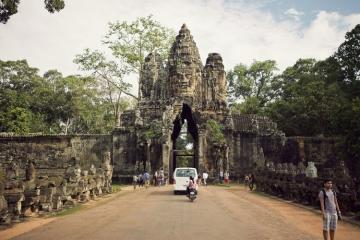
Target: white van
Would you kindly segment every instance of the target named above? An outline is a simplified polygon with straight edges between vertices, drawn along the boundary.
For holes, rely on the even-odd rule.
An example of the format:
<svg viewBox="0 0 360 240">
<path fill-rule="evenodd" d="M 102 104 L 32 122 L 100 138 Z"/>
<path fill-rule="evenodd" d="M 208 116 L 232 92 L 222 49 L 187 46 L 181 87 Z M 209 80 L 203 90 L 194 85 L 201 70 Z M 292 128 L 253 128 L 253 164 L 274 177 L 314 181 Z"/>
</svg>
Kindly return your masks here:
<svg viewBox="0 0 360 240">
<path fill-rule="evenodd" d="M 175 194 L 180 191 L 186 191 L 187 187 L 189 184 L 190 176 L 192 176 L 194 177 L 194 181 L 196 182 L 198 178 L 198 174 L 196 168 L 191 168 L 184 167 L 180 168 L 177 168 L 175 169 L 173 175 L 174 185 L 174 192 Z"/>
</svg>

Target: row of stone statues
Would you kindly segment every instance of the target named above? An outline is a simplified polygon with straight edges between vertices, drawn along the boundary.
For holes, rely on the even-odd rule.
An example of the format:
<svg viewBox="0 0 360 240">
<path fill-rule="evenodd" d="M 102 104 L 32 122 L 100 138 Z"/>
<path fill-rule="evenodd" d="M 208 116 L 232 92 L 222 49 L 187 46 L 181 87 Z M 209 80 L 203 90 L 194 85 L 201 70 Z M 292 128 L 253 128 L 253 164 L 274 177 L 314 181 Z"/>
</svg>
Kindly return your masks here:
<svg viewBox="0 0 360 240">
<path fill-rule="evenodd" d="M 319 192 L 322 187 L 322 183 L 325 178 L 331 178 L 334 184 L 334 188 L 337 194 L 341 207 L 343 213 L 351 215 L 357 213 L 359 216 L 357 216 L 360 220 L 360 193 L 360 189 L 348 173 L 343 161 L 339 161 L 337 165 L 326 171 L 322 168 L 322 175 L 318 177 L 318 172 L 314 162 L 308 162 L 307 167 L 301 162 L 296 166 L 292 163 L 282 163 L 274 164 L 270 162 L 267 163 L 265 168 L 258 169 L 256 174 L 256 184 L 257 190 L 273 195 L 304 204 L 311 205 L 315 207 L 319 207 L 319 201 L 317 197 Z"/>
<path fill-rule="evenodd" d="M 274 163 L 270 161 L 266 165 L 266 169 L 271 172 L 274 172 L 284 174 L 289 174 L 294 176 L 297 175 L 306 175 L 306 177 L 312 178 L 316 178 L 318 177 L 317 173 L 317 169 L 314 162 L 308 162 L 308 166 L 306 168 L 303 162 L 299 162 L 296 166 L 292 163 L 279 163 L 275 165 Z"/>
<path fill-rule="evenodd" d="M 110 152 L 104 154 L 101 165 L 97 168 L 92 164 L 89 169 L 84 169 L 78 164 L 70 165 L 65 169 L 60 169 L 57 174 L 42 175 L 37 176 L 36 163 L 33 161 L 28 161 L 26 167 L 24 177 L 20 177 L 20 170 L 18 165 L 15 161 L 11 161 L 5 166 L 0 166 L 0 223 L 7 224 L 19 221 L 20 217 L 25 216 L 29 216 L 43 212 L 47 212 L 55 210 L 60 210 L 65 207 L 73 206 L 78 203 L 88 201 L 104 194 L 111 193 L 111 182 L 113 169 L 110 159 Z"/>
</svg>

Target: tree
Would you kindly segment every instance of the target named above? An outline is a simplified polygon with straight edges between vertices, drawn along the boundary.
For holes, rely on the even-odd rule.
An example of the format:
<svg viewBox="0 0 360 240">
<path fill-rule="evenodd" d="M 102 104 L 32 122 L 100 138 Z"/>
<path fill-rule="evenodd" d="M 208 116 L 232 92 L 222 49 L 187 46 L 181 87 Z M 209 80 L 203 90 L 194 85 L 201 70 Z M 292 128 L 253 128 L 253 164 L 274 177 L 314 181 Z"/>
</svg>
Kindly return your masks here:
<svg viewBox="0 0 360 240">
<path fill-rule="evenodd" d="M 338 67 L 331 57 L 324 61 L 317 62 L 313 59 L 299 59 L 292 67 L 288 67 L 278 78 L 279 90 L 279 98 L 275 101 L 269 104 L 265 113 L 278 123 L 279 128 L 283 130 L 288 135 L 301 135 L 310 136 L 322 134 L 329 135 L 339 134 L 339 123 L 338 118 L 345 103 L 344 95 L 335 76 L 338 76 Z"/>
<path fill-rule="evenodd" d="M 89 49 L 85 49 L 83 54 L 77 55 L 74 61 L 76 63 L 79 65 L 81 70 L 89 72 L 93 77 L 97 79 L 100 86 L 100 88 L 106 97 L 108 102 L 111 104 L 112 108 L 114 124 L 115 125 L 121 112 L 120 100 L 123 93 L 136 99 L 138 98 L 130 93 L 131 84 L 127 83 L 123 80 L 123 76 L 126 72 L 123 66 L 118 64 L 114 61 L 109 61 L 105 59 L 104 53 L 97 51 L 92 51 Z"/>
<path fill-rule="evenodd" d="M 0 22 L 6 24 L 10 17 L 11 16 L 17 13 L 17 9 L 19 4 L 20 4 L 20 0 L 0 0 Z M 55 11 L 59 12 L 61 10 L 65 7 L 65 3 L 64 0 L 44 0 L 45 5 L 45 9 L 47 9 L 49 13 L 54 13 Z"/>
<path fill-rule="evenodd" d="M 275 72 L 277 69 L 275 61 L 271 60 L 267 60 L 265 61 L 254 61 L 250 67 L 243 64 L 239 64 L 235 66 L 233 70 L 229 71 L 227 77 L 228 84 L 228 88 L 229 100 L 234 104 L 233 110 L 246 108 L 251 111 L 246 113 L 259 113 L 261 108 L 262 108 L 276 96 L 276 83 L 277 79 Z M 244 102 L 241 104 L 237 103 L 242 100 Z M 247 106 L 251 106 L 251 108 L 245 107 Z M 247 101 L 251 101 L 248 104 Z"/>
<path fill-rule="evenodd" d="M 11 132 L 24 134 L 32 132 L 53 133 L 106 133 L 112 130 L 114 126 L 114 120 L 112 106 L 104 94 L 102 86 L 99 85 L 99 81 L 92 77 L 72 76 L 63 77 L 61 73 L 56 70 L 50 70 L 45 73 L 43 77 L 38 75 L 38 69 L 30 67 L 24 59 L 19 61 L 0 61 L 0 132 Z M 122 111 L 134 105 L 129 99 L 120 98 L 118 102 L 120 111 Z"/>
<path fill-rule="evenodd" d="M 138 98 L 129 91 L 133 85 L 124 81 L 124 75 L 131 73 L 139 74 L 144 61 L 145 55 L 151 52 L 156 52 L 163 55 L 167 54 L 170 48 L 170 43 L 174 37 L 173 31 L 162 26 L 156 21 L 152 19 L 152 15 L 145 18 L 143 17 L 137 19 L 133 22 L 117 22 L 109 24 L 109 30 L 103 42 L 112 52 L 114 60 L 107 60 L 104 53 L 97 51 L 93 51 L 89 49 L 85 49 L 83 53 L 76 56 L 74 62 L 78 64 L 81 70 L 89 72 L 94 77 L 99 80 L 100 85 L 105 89 L 109 102 L 111 102 L 113 110 L 114 123 L 118 121 L 122 112 L 119 107 L 119 102 L 122 94 L 125 94 L 137 100 Z"/>
<path fill-rule="evenodd" d="M 139 75 L 143 65 L 145 56 L 146 56 L 150 53 L 158 53 L 163 59 L 167 58 L 172 43 L 173 43 L 175 34 L 174 31 L 163 26 L 158 22 L 153 19 L 151 15 L 150 16 L 137 18 L 135 21 L 129 23 L 125 21 L 119 22 L 109 23 L 109 30 L 103 42 L 106 45 L 111 49 L 113 56 L 121 62 L 126 68 L 129 73 L 134 73 Z M 140 89 L 139 87 L 138 93 L 140 93 Z"/>
<path fill-rule="evenodd" d="M 111 49 L 114 56 L 126 65 L 131 72 L 139 73 L 142 68 L 145 56 L 151 53 L 158 53 L 163 59 L 167 58 L 172 43 L 173 43 L 175 34 L 174 31 L 163 26 L 152 18 L 152 14 L 151 16 L 137 18 L 135 21 L 129 23 L 125 21 L 119 22 L 109 23 L 109 30 L 103 42 L 105 44 Z"/>
<path fill-rule="evenodd" d="M 351 84 L 355 84 L 355 82 L 360 82 L 360 58 L 359 60 L 360 52 L 360 24 L 358 24 L 350 32 L 346 33 L 345 38 L 345 42 L 340 45 L 335 55 L 336 60 L 338 61 L 340 65 L 344 75 L 344 79 L 345 83 Z"/>
</svg>

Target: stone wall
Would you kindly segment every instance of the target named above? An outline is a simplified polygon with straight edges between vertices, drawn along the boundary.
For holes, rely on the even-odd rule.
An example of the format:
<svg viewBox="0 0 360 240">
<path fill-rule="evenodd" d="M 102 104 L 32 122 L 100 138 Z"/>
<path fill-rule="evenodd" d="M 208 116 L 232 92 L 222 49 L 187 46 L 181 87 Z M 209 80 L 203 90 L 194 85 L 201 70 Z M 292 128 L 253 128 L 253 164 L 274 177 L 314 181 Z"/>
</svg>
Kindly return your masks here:
<svg viewBox="0 0 360 240">
<path fill-rule="evenodd" d="M 250 173 L 255 166 L 265 165 L 270 162 L 275 165 L 279 163 L 292 163 L 297 166 L 300 161 L 306 166 L 308 162 L 314 162 L 316 166 L 319 170 L 319 174 L 326 170 L 327 165 L 331 162 L 338 162 L 340 159 L 337 149 L 337 140 L 333 138 L 309 137 L 291 137 L 269 136 L 260 136 L 249 133 L 239 132 L 235 132 L 233 135 L 233 158 L 234 167 L 233 171 L 237 177 L 243 177 L 245 173 Z"/>
<path fill-rule="evenodd" d="M 114 171 L 113 175 L 114 181 L 119 181 L 124 183 L 128 183 L 132 181 L 132 176 L 134 173 L 138 173 L 137 169 L 140 163 L 140 159 L 144 159 L 144 152 L 137 148 L 137 137 L 132 130 L 121 128 L 117 128 L 113 133 L 112 146 L 113 144 L 113 159 Z"/>
<path fill-rule="evenodd" d="M 104 152 L 111 152 L 112 140 L 110 135 L 40 135 L 38 136 L 0 136 L 0 163 L 4 164 L 8 163 L 11 158 L 19 164 L 20 169 L 20 176 L 23 176 L 27 160 L 33 161 L 37 170 L 40 175 L 44 172 L 44 174 L 57 174 L 67 168 L 69 164 L 75 165 L 75 163 L 79 164 L 81 168 L 89 168 L 93 163 L 95 167 L 99 167 L 101 163 L 101 157 Z"/>
<path fill-rule="evenodd" d="M 60 210 L 65 206 L 70 206 L 111 192 L 111 185 L 113 168 L 111 162 L 112 139 L 110 135 L 86 135 L 60 136 L 56 135 L 20 136 L 8 136 L 0 135 L 0 224 L 9 224 L 13 221 L 18 221 L 20 217 L 35 215 L 42 211 Z"/>
</svg>

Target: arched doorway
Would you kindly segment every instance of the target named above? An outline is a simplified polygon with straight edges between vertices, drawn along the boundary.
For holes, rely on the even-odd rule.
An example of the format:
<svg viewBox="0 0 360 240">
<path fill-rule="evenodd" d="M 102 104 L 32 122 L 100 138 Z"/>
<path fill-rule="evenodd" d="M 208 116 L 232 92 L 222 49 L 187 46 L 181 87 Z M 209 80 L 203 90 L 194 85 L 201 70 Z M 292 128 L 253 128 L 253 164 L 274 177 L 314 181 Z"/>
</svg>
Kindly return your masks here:
<svg viewBox="0 0 360 240">
<path fill-rule="evenodd" d="M 183 104 L 182 110 L 180 114 L 176 118 L 173 123 L 174 125 L 171 137 L 172 143 L 172 148 L 169 166 L 170 173 L 172 174 L 176 167 L 194 167 L 197 169 L 199 168 L 198 153 L 198 141 L 199 143 L 198 135 L 198 131 L 195 118 L 189 105 Z M 180 145 L 179 142 L 183 142 Z M 185 135 L 188 134 L 188 136 Z"/>
</svg>

